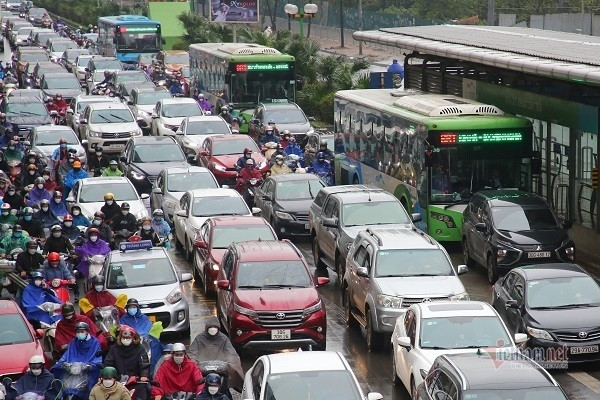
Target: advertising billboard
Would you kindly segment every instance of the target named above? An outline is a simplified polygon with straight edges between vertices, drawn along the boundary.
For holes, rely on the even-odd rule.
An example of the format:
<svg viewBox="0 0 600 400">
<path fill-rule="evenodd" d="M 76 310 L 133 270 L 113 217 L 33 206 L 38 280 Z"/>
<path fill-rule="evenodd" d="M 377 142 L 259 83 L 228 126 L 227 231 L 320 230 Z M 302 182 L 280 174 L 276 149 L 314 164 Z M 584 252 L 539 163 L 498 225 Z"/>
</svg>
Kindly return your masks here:
<svg viewBox="0 0 600 400">
<path fill-rule="evenodd" d="M 211 0 L 211 21 L 214 22 L 241 23 L 259 23 L 259 0 Z"/>
</svg>

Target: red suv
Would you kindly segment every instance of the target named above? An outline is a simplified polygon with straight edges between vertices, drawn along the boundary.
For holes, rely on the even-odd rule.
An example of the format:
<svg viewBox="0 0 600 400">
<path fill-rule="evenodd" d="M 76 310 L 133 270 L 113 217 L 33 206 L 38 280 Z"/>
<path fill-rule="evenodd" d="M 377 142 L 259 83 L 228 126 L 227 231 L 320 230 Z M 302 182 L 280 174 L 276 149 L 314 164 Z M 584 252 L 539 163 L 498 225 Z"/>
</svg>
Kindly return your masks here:
<svg viewBox="0 0 600 400">
<path fill-rule="evenodd" d="M 202 144 L 196 160 L 199 166 L 203 166 L 209 169 L 214 175 L 220 184 L 235 185 L 238 172 L 236 169 L 236 164 L 238 160 L 243 154 L 244 148 L 250 148 L 253 152 L 252 156 L 257 166 L 263 174 L 269 169 L 269 164 L 260 151 L 255 141 L 250 137 L 246 135 L 215 135 L 206 139 Z"/>
<path fill-rule="evenodd" d="M 269 350 L 312 346 L 316 350 L 326 350 L 326 314 L 325 307 L 316 288 L 329 283 L 329 278 L 321 277 L 315 278 L 311 275 L 306 261 L 298 249 L 288 240 L 282 241 L 252 241 L 233 243 L 225 253 L 217 282 L 217 314 L 221 324 L 226 330 L 234 346 L 238 351 L 255 348 Z"/>
<path fill-rule="evenodd" d="M 245 216 L 227 216 L 223 217 L 208 218 L 201 227 L 196 238 L 193 264 L 195 284 L 202 284 L 206 295 L 211 294 L 216 291 L 216 281 L 223 256 L 227 249 L 232 243 L 251 240 L 278 240 L 277 236 L 266 220 L 261 217 Z"/>
</svg>

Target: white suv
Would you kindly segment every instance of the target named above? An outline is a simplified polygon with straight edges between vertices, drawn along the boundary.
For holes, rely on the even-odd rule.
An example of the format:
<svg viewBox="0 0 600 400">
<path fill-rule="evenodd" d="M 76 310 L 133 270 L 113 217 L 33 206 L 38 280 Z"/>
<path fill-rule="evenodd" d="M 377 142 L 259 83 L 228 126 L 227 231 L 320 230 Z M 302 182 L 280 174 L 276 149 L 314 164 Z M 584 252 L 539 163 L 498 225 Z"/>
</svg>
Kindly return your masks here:
<svg viewBox="0 0 600 400">
<path fill-rule="evenodd" d="M 124 150 L 127 141 L 130 137 L 142 135 L 142 130 L 138 125 L 136 119 L 128 106 L 122 103 L 93 103 L 86 106 L 79 121 L 81 135 L 82 140 L 88 140 L 88 151 L 91 152 L 99 145 L 103 148 L 105 153 L 119 153 Z"/>
<path fill-rule="evenodd" d="M 162 99 L 158 101 L 152 114 L 152 124 L 151 131 L 152 135 L 165 136 L 174 136 L 176 131 L 180 126 L 185 117 L 192 116 L 197 116 L 204 115 L 202 110 L 196 101 L 191 98 L 171 98 L 167 99 Z"/>
</svg>

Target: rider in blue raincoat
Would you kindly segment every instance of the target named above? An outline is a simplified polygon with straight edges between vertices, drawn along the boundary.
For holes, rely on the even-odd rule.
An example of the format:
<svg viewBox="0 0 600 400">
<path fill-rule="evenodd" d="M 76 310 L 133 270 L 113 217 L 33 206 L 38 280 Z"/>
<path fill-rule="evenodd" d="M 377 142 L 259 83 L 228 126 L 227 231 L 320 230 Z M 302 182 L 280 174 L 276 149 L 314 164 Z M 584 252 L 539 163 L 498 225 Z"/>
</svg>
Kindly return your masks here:
<svg viewBox="0 0 600 400">
<path fill-rule="evenodd" d="M 311 166 L 307 168 L 307 172 L 313 173 L 318 176 L 322 179 L 330 186 L 332 185 L 331 178 L 332 174 L 332 170 L 331 163 L 326 160 L 325 152 L 318 152 L 316 156 L 315 160 Z"/>
<path fill-rule="evenodd" d="M 90 328 L 88 324 L 84 322 L 78 322 L 75 327 L 76 336 L 69 344 L 66 351 L 54 366 L 50 370 L 56 378 L 63 381 L 63 393 L 68 394 L 72 393 L 81 399 L 88 399 L 91 390 L 98 381 L 102 360 L 101 353 L 101 347 L 97 338 L 90 334 Z M 80 391 L 67 387 L 71 378 L 69 368 L 74 362 L 79 362 L 87 364 L 88 369 L 83 373 L 88 374 L 88 385 L 86 390 Z"/>
<path fill-rule="evenodd" d="M 141 312 L 138 301 L 134 298 L 127 299 L 126 308 L 126 313 L 121 317 L 120 322 L 121 325 L 126 325 L 131 327 L 138 333 L 141 338 L 148 338 L 150 341 L 151 357 L 150 361 L 151 365 L 150 370 L 153 371 L 156 364 L 162 355 L 163 347 L 160 341 L 149 334 L 153 324 L 148 317 Z"/>
<path fill-rule="evenodd" d="M 73 164 L 73 168 L 68 172 L 64 180 L 64 192 L 68 195 L 71 191 L 77 181 L 83 179 L 87 178 L 89 176 L 87 172 L 82 169 L 81 161 L 75 161 Z"/>
<path fill-rule="evenodd" d="M 151 225 L 154 230 L 159 237 L 168 237 L 171 233 L 171 228 L 164 218 L 164 213 L 162 209 L 155 209 L 153 212 L 153 216 L 152 220 Z"/>
<path fill-rule="evenodd" d="M 45 302 L 56 303 L 59 309 L 62 303 L 54 294 L 51 289 L 43 288 L 43 276 L 41 272 L 37 271 L 32 273 L 32 279 L 28 285 L 24 288 L 21 300 L 23 309 L 26 317 L 37 328 L 39 328 L 39 323 L 43 322 L 51 325 L 62 318 L 61 313 L 56 313 L 51 316 L 49 312 L 42 310 L 39 306 Z"/>
</svg>

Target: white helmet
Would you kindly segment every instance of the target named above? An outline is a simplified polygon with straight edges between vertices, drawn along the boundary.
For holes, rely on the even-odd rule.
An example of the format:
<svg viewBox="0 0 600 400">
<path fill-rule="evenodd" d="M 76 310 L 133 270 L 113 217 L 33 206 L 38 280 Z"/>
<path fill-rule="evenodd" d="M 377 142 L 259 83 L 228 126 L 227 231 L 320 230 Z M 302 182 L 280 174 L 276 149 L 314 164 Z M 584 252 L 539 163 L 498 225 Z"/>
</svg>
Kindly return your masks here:
<svg viewBox="0 0 600 400">
<path fill-rule="evenodd" d="M 44 364 L 44 360 L 43 356 L 39 355 L 35 355 L 31 357 L 29 361 L 29 364 Z"/>
<path fill-rule="evenodd" d="M 185 352 L 186 350 L 186 348 L 184 344 L 180 343 L 174 343 L 172 347 L 172 351 L 175 353 L 176 352 Z"/>
</svg>

